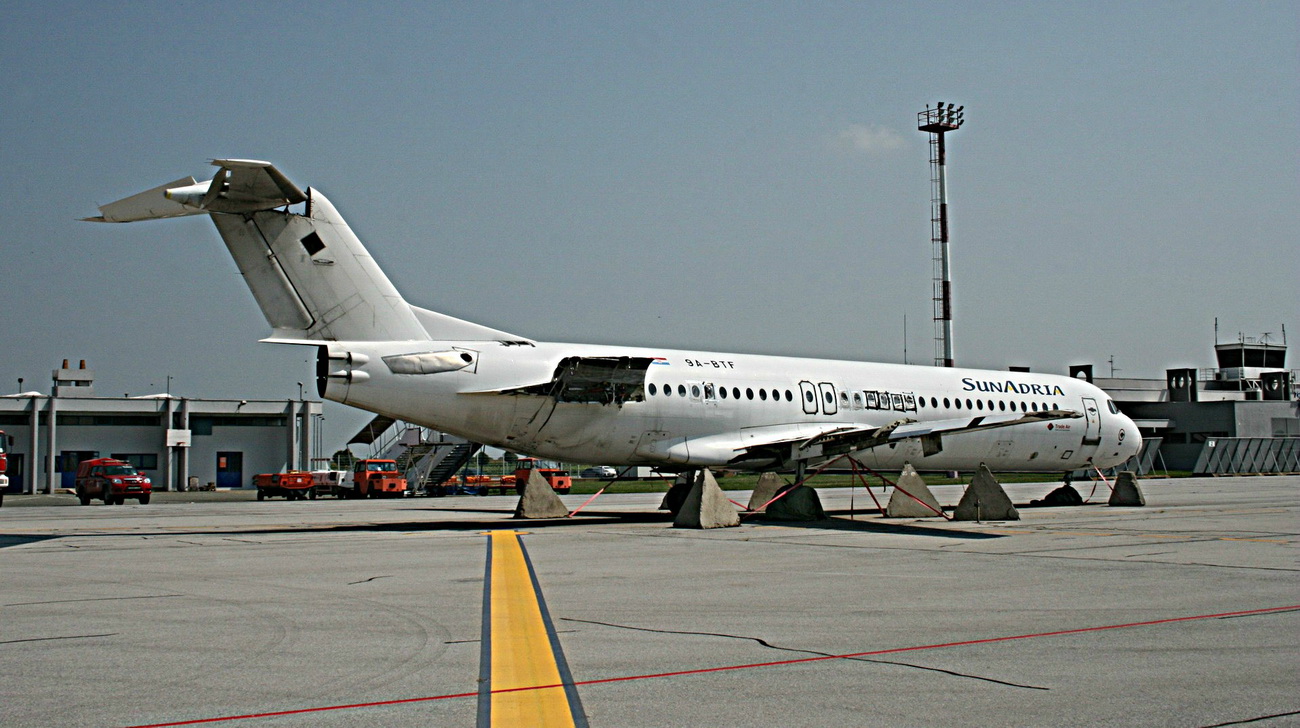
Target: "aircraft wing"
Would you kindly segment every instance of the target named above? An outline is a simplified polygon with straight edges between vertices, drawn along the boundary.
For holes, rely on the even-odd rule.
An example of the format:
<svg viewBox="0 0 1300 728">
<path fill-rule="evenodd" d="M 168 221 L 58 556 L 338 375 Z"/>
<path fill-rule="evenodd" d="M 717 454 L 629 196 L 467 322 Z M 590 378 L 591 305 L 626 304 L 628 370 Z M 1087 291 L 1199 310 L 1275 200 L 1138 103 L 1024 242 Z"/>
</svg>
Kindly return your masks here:
<svg viewBox="0 0 1300 728">
<path fill-rule="evenodd" d="M 926 456 L 942 452 L 942 437 L 983 430 L 1040 422 L 1081 418 L 1083 413 L 1070 410 L 1045 410 L 1040 412 L 991 414 L 942 420 L 916 421 L 909 418 L 900 419 L 883 426 L 855 425 L 830 426 L 811 436 L 801 433 L 774 431 L 774 437 L 760 441 L 751 440 L 738 449 L 741 454 L 736 460 L 747 459 L 766 453 L 771 454 L 784 450 L 795 460 L 820 460 L 845 453 L 913 439 L 921 440 Z"/>
</svg>

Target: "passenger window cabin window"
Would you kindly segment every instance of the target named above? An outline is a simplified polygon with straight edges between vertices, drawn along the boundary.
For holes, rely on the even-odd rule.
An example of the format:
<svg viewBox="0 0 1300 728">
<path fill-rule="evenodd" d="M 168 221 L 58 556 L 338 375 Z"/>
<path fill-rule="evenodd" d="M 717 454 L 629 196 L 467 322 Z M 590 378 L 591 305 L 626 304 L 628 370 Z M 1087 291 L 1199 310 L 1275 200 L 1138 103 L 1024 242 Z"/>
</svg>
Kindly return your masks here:
<svg viewBox="0 0 1300 728">
<path fill-rule="evenodd" d="M 720 387 L 719 392 L 721 399 L 726 399 L 728 395 L 728 391 L 726 387 Z"/>
<path fill-rule="evenodd" d="M 648 391 L 651 396 L 654 396 L 656 393 L 656 385 L 651 382 L 648 386 Z"/>
<path fill-rule="evenodd" d="M 765 401 L 767 400 L 767 390 L 760 388 L 759 391 L 759 396 L 760 400 Z"/>
<path fill-rule="evenodd" d="M 677 387 L 677 392 L 679 396 L 686 397 L 686 389 L 684 385 L 679 384 Z"/>
<path fill-rule="evenodd" d="M 701 396 L 701 391 L 699 385 L 691 385 L 691 396 L 697 398 Z"/>
<path fill-rule="evenodd" d="M 967 400 L 966 398 L 966 405 L 967 409 L 973 409 L 973 405 L 972 401 L 968 398 Z"/>
<path fill-rule="evenodd" d="M 814 394 L 810 391 L 805 392 L 805 397 L 806 401 L 810 403 L 814 401 Z"/>
<path fill-rule="evenodd" d="M 793 400 L 793 396 L 791 390 L 786 390 L 785 393 L 785 398 L 787 402 L 792 402 Z"/>
<path fill-rule="evenodd" d="M 733 387 L 732 389 L 733 399 L 739 400 L 741 396 L 740 391 L 738 387 Z"/>
<path fill-rule="evenodd" d="M 752 388 L 748 388 L 745 390 L 746 394 L 746 398 L 749 400 L 754 400 L 754 393 Z"/>
<path fill-rule="evenodd" d="M 962 409 L 962 404 L 960 399 L 955 399 L 954 402 L 955 408 L 959 410 Z"/>
<path fill-rule="evenodd" d="M 950 400 L 948 398 L 944 398 L 943 400 L 943 404 L 944 408 L 951 408 Z"/>
<path fill-rule="evenodd" d="M 999 408 L 1002 412 L 1006 410 L 1006 405 L 1005 401 L 999 401 Z"/>
<path fill-rule="evenodd" d="M 1033 411 L 1037 412 L 1038 410 L 1038 404 L 1036 403 L 1031 403 L 1031 407 Z"/>
<path fill-rule="evenodd" d="M 977 409 L 982 410 L 984 409 L 984 405 L 983 401 L 978 400 L 976 401 Z"/>
<path fill-rule="evenodd" d="M 665 385 L 663 388 L 663 396 L 672 396 L 672 390 L 671 385 Z"/>
</svg>

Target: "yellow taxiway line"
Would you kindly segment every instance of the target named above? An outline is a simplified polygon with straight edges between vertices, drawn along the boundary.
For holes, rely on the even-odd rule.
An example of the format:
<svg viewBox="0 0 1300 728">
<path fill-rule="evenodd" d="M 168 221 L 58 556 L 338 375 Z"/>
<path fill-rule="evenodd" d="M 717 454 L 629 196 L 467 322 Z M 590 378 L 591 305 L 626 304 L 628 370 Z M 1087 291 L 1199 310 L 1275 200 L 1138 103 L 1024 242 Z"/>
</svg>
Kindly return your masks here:
<svg viewBox="0 0 1300 728">
<path fill-rule="evenodd" d="M 586 724 L 584 713 L 533 571 L 518 532 L 503 530 L 489 532 L 485 583 L 478 716 L 478 728 L 501 726 L 532 726 L 585 728 Z"/>
</svg>

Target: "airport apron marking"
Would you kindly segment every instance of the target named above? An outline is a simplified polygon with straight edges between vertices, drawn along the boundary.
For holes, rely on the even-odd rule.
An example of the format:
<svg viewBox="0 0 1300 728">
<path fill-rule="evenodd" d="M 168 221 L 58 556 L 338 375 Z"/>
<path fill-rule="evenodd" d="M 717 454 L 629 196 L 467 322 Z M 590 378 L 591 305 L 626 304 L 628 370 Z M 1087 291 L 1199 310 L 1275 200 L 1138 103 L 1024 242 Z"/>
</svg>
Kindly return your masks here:
<svg viewBox="0 0 1300 728">
<path fill-rule="evenodd" d="M 585 728 L 586 722 L 577 691 L 547 609 L 534 570 L 522 543 L 520 531 L 489 531 L 485 572 L 477 724 L 479 728 L 498 726 L 560 726 Z"/>
<path fill-rule="evenodd" d="M 1274 614 L 1300 613 L 1300 604 L 1289 605 L 1125 623 L 943 643 L 889 648 L 870 651 L 768 662 L 721 666 L 669 672 L 591 679 L 572 684 L 585 686 L 760 668 L 766 668 L 860 657 L 977 645 L 1004 643 L 1021 640 L 1199 621 Z M 440 695 L 276 711 L 192 719 L 168 722 L 136 725 L 128 728 L 167 728 L 308 714 L 470 698 L 481 693 L 452 693 Z M 518 688 L 517 691 L 533 691 L 555 687 L 550 685 Z M 586 724 L 583 716 L 581 725 L 585 728 Z"/>
</svg>

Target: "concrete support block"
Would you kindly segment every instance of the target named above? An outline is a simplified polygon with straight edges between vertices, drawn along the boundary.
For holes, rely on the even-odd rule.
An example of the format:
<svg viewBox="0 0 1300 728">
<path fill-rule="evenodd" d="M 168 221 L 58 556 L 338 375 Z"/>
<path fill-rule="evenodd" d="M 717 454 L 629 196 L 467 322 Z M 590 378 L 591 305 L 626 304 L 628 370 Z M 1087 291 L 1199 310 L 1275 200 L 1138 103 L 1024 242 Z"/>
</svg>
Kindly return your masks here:
<svg viewBox="0 0 1300 728">
<path fill-rule="evenodd" d="M 724 495 L 709 469 L 699 471 L 674 521 L 674 527 L 703 529 L 740 526 L 739 512 Z"/>
<path fill-rule="evenodd" d="M 747 510 L 754 512 L 763 510 L 763 506 L 775 496 L 783 485 L 782 479 L 775 472 L 765 472 L 760 474 L 754 490 L 748 503 Z"/>
<path fill-rule="evenodd" d="M 1118 477 L 1108 502 L 1108 506 L 1145 506 L 1145 499 L 1138 485 L 1136 474 L 1131 471 L 1122 471 Z"/>
<path fill-rule="evenodd" d="M 674 515 L 679 512 L 694 482 L 694 471 L 689 473 L 679 474 L 661 502 L 659 509 L 669 511 Z"/>
<path fill-rule="evenodd" d="M 1012 502 L 985 464 L 981 464 L 977 473 L 964 493 L 952 515 L 954 521 L 988 521 L 1019 520 L 1019 515 Z"/>
<path fill-rule="evenodd" d="M 763 520 L 804 522 L 825 520 L 827 517 L 815 489 L 801 484 L 785 486 L 778 491 L 785 494 L 769 505 L 762 516 Z"/>
<path fill-rule="evenodd" d="M 568 510 L 551 486 L 541 474 L 534 469 L 530 471 L 528 479 L 515 511 L 514 518 L 540 519 L 563 518 L 568 516 Z"/>
<path fill-rule="evenodd" d="M 942 517 L 942 510 L 937 500 L 921 477 L 909 462 L 904 467 L 885 510 L 886 517 L 895 518 L 915 518 Z"/>
</svg>

